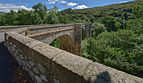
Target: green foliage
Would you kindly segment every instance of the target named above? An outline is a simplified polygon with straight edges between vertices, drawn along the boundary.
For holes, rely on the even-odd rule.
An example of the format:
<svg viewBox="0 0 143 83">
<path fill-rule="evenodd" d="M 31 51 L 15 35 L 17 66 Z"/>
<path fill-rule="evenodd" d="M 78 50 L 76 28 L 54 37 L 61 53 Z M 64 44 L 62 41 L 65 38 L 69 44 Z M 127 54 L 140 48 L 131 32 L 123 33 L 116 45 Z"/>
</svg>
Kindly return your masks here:
<svg viewBox="0 0 143 83">
<path fill-rule="evenodd" d="M 135 33 L 141 35 L 139 34 L 143 34 L 143 19 L 141 18 L 137 18 L 139 19 L 136 19 L 128 21 L 127 25 L 127 29 L 131 30 Z"/>
<path fill-rule="evenodd" d="M 143 1 L 140 1 L 139 5 L 135 6 L 133 10 L 133 12 L 137 18 L 143 17 L 143 8 L 142 4 L 143 6 Z"/>
<path fill-rule="evenodd" d="M 107 26 L 107 31 L 110 31 L 108 32 L 113 31 L 118 31 L 120 29 L 124 29 L 126 25 L 126 22 L 122 19 L 114 17 L 108 16 L 106 16 L 102 19 L 101 24 L 102 22 L 105 26 L 106 28 Z"/>
<path fill-rule="evenodd" d="M 19 25 L 28 25 L 37 24 L 41 24 L 43 22 L 38 13 L 31 11 L 23 10 L 22 10 L 18 11 L 19 18 L 18 16 Z"/>
<path fill-rule="evenodd" d="M 68 22 L 68 20 L 66 16 L 64 16 L 60 13 L 58 13 L 59 23 L 67 24 Z"/>
<path fill-rule="evenodd" d="M 39 3 L 35 5 L 31 8 L 33 8 L 35 12 L 39 12 L 42 11 L 43 4 Z M 44 8 L 45 10 L 45 5 Z"/>
<path fill-rule="evenodd" d="M 93 22 L 92 29 L 93 37 L 95 37 L 106 30 L 106 27 L 104 26 L 105 25 L 97 22 L 95 22 L 94 24 Z"/>
<path fill-rule="evenodd" d="M 0 15 L 0 26 L 2 26 L 6 25 L 6 18 L 5 20 L 4 16 Z"/>
<path fill-rule="evenodd" d="M 60 48 L 60 39 L 58 38 L 56 38 L 50 45 L 57 48 Z"/>
<path fill-rule="evenodd" d="M 77 10 L 67 9 L 63 11 L 61 11 L 62 15 L 67 16 L 70 18 L 70 21 L 79 20 L 85 20 L 86 22 L 90 22 L 94 23 L 94 22 L 103 18 L 106 16 L 109 16 L 118 18 L 122 18 L 123 20 L 127 20 L 134 19 L 135 17 L 133 13 L 132 12 L 133 7 L 137 4 L 134 2 L 127 2 L 129 3 L 116 4 L 102 7 L 98 7 L 85 9 Z"/>
<path fill-rule="evenodd" d="M 5 20 L 4 19 L 5 24 L 3 25 L 17 25 L 18 23 L 17 19 L 18 17 L 17 13 L 15 11 L 11 10 L 10 13 L 5 14 L 4 16 Z"/>
<path fill-rule="evenodd" d="M 25 31 L 25 36 L 27 36 L 31 33 L 30 32 L 27 28 Z"/>
<path fill-rule="evenodd" d="M 59 23 L 59 19 L 55 12 L 50 12 L 48 15 L 47 19 L 46 19 L 49 24 L 55 24 Z"/>
<path fill-rule="evenodd" d="M 140 3 L 136 6 L 133 8 L 133 12 L 132 14 L 128 12 L 132 12 L 132 9 L 127 8 L 128 9 L 124 8 L 124 12 L 122 15 L 121 12 L 116 11 L 108 15 L 108 13 L 105 13 L 109 16 L 104 15 L 100 20 L 97 20 L 106 26 L 105 27 L 107 28 L 107 31 L 101 33 L 93 38 L 88 39 L 84 40 L 82 44 L 85 44 L 83 45 L 82 46 L 82 53 L 83 57 L 87 58 L 91 60 L 96 61 L 101 63 L 115 68 L 131 74 L 138 76 L 143 78 L 143 37 L 143 6 L 141 2 L 141 1 L 139 1 Z M 135 17 L 136 15 L 136 19 Z M 98 31 L 97 29 L 96 31 Z"/>
<path fill-rule="evenodd" d="M 143 1 L 139 1 L 140 3 L 136 6 L 134 7 L 133 12 L 137 18 L 133 20 L 130 20 L 127 25 L 127 29 L 131 30 L 136 33 L 140 35 L 141 34 L 143 34 Z"/>
<path fill-rule="evenodd" d="M 5 13 L 4 12 L 0 12 L 0 15 L 4 15 Z"/>
<path fill-rule="evenodd" d="M 60 12 L 58 12 L 58 9 L 55 5 L 55 7 L 51 9 L 46 9 L 48 8 L 44 5 L 40 3 L 37 4 L 32 7 L 34 11 L 20 10 L 17 13 L 13 11 L 3 16 L 3 18 L 0 18 L 1 23 L 0 24 L 1 25 L 23 25 L 40 24 L 49 24 L 62 23 L 66 24 L 67 23 L 81 23 L 90 22 L 94 23 L 96 21 L 102 21 L 102 18 L 103 20 L 105 16 L 111 16 L 111 21 L 112 25 L 111 27 L 107 27 L 109 25 L 105 24 L 105 27 L 109 28 L 107 29 L 115 30 L 115 31 L 119 28 L 125 28 L 125 22 L 121 22 L 123 21 L 121 20 L 117 23 L 115 22 L 119 20 L 115 20 L 113 17 L 116 17 L 116 19 L 120 19 L 128 20 L 133 19 L 135 18 L 133 14 L 131 13 L 132 11 L 133 6 L 137 3 L 133 2 L 130 2 L 128 3 L 121 4 L 109 5 L 111 6 L 98 7 L 86 9 L 80 10 L 74 10 L 70 9 L 70 8 Z M 112 19 L 113 18 L 113 21 Z"/>
<path fill-rule="evenodd" d="M 10 12 L 5 14 L 6 15 L 0 15 L 0 26 L 5 25 L 26 25 L 41 24 L 54 24 L 59 23 L 59 18 L 57 10 L 58 10 L 56 6 L 55 7 L 51 9 L 46 9 L 48 8 L 44 5 L 40 3 L 37 4 L 32 7 L 34 9 L 30 11 L 28 11 L 23 9 L 18 11 L 19 12 L 11 11 Z M 64 17 L 62 16 L 62 18 L 66 18 Z"/>
<path fill-rule="evenodd" d="M 115 68 L 126 72 L 135 75 L 142 77 L 143 77 L 143 69 L 141 69 L 143 66 L 143 55 L 142 57 L 143 51 L 142 52 L 143 46 L 143 41 L 142 36 L 138 36 L 138 35 L 133 33 L 132 31 L 128 30 L 120 30 L 116 32 L 108 32 L 106 31 L 98 35 L 95 41 L 95 38 L 91 38 L 87 40 L 84 40 L 85 43 L 84 44 L 83 49 L 82 47 L 83 56 L 91 60 L 99 62 Z"/>
</svg>

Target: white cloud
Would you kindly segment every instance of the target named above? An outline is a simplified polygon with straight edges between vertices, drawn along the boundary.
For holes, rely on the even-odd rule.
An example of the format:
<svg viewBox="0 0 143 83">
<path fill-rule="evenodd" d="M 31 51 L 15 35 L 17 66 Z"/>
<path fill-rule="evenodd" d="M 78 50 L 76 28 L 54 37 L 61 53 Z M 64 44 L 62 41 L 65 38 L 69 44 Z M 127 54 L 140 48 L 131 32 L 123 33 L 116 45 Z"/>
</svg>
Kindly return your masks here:
<svg viewBox="0 0 143 83">
<path fill-rule="evenodd" d="M 67 3 L 67 1 L 60 1 L 60 3 L 64 3 L 63 4 Z"/>
<path fill-rule="evenodd" d="M 55 1 L 50 1 L 45 3 L 49 4 L 55 4 L 57 2 Z"/>
<path fill-rule="evenodd" d="M 127 1 L 122 1 L 119 3 L 125 3 L 129 1 Z"/>
<path fill-rule="evenodd" d="M 89 8 L 85 5 L 79 5 L 75 8 L 78 9 L 82 9 Z"/>
<path fill-rule="evenodd" d="M 66 4 L 69 6 L 75 6 L 79 4 L 75 3 L 70 2 Z"/>
<path fill-rule="evenodd" d="M 32 8 L 27 8 L 27 7 L 23 5 L 17 6 L 13 4 L 1 4 L 0 2 L 0 11 L 5 12 L 9 12 L 11 10 L 17 11 L 23 9 L 28 10 L 32 10 Z"/>
<path fill-rule="evenodd" d="M 56 2 L 60 0 L 47 0 L 50 1 L 55 1 Z"/>
<path fill-rule="evenodd" d="M 50 4 L 54 4 L 60 0 L 49 0 L 45 3 Z"/>
</svg>

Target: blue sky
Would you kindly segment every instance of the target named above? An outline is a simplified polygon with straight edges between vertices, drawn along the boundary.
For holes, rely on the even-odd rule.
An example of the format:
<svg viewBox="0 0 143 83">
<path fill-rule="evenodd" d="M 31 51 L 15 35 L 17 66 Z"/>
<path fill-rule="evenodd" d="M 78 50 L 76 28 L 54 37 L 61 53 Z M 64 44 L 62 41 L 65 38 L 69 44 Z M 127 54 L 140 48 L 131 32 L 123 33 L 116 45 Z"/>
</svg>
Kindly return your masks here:
<svg viewBox="0 0 143 83">
<path fill-rule="evenodd" d="M 9 10 L 14 10 L 16 11 L 20 9 L 32 10 L 31 6 L 32 7 L 35 4 L 39 3 L 39 2 L 46 5 L 48 9 L 50 9 L 54 7 L 55 6 L 56 6 L 60 9 L 58 10 L 68 9 L 66 8 L 79 9 L 90 8 L 94 7 L 107 5 L 119 3 L 124 3 L 130 1 L 135 1 L 133 0 L 0 0 L 0 11 L 7 12 L 11 11 Z"/>
</svg>

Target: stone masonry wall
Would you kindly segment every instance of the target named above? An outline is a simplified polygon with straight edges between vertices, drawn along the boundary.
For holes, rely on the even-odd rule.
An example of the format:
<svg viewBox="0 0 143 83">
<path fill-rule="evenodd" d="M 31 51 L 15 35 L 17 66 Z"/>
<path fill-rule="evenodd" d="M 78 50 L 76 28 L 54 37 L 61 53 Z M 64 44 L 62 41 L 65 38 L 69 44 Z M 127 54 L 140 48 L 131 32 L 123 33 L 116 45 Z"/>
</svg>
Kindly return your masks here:
<svg viewBox="0 0 143 83">
<path fill-rule="evenodd" d="M 143 79 L 117 70 L 98 63 L 97 62 L 93 62 L 84 58 L 59 49 L 57 48 L 52 47 L 47 44 L 41 42 L 27 37 L 19 34 L 15 32 L 6 32 L 5 35 L 5 45 L 14 58 L 16 59 L 20 66 L 22 66 L 24 70 L 26 70 L 35 82 L 36 83 L 143 83 Z"/>
</svg>

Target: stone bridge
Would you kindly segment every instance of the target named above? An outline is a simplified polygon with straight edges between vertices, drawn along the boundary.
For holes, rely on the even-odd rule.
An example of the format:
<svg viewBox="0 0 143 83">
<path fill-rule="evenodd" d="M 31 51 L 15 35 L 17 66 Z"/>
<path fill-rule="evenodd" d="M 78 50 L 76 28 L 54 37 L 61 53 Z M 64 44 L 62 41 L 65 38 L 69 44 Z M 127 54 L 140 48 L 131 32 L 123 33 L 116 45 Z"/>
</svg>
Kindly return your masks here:
<svg viewBox="0 0 143 83">
<path fill-rule="evenodd" d="M 64 24 L 60 24 L 56 25 L 41 25 L 19 26 L 11 27 L 9 26 L 6 30 L 6 26 L 3 30 L 3 27 L 0 28 L 1 30 L 5 31 L 5 46 L 8 50 L 11 55 L 16 59 L 19 65 L 23 67 L 23 69 L 27 71 L 31 77 L 35 82 L 36 83 L 143 83 L 143 79 L 126 73 L 109 67 L 93 61 L 89 60 L 77 55 L 81 55 L 80 52 L 81 52 L 80 45 L 82 38 L 91 36 L 90 29 L 90 25 L 88 24 L 70 24 L 62 25 Z M 56 39 L 56 38 L 60 38 L 61 49 L 56 48 L 49 45 L 52 41 Z M 29 35 L 25 36 L 25 31 L 26 27 L 30 32 L 31 33 Z M 77 46 L 79 50 L 74 50 Z M 67 45 L 68 47 L 64 46 Z"/>
<path fill-rule="evenodd" d="M 48 44 L 52 44 L 50 43 L 52 42 L 57 38 L 61 39 L 60 40 L 60 49 L 62 49 L 74 54 L 79 55 L 81 55 L 81 46 L 82 36 L 82 32 L 83 30 L 85 34 L 85 29 L 91 29 L 89 26 L 88 28 L 86 23 L 86 27 L 84 24 L 69 24 L 67 25 L 55 26 L 51 27 L 47 28 L 49 27 L 43 27 L 36 29 L 29 29 L 30 31 L 30 35 L 28 36 L 32 38 Z M 86 31 L 86 34 L 90 34 L 91 33 Z"/>
<path fill-rule="evenodd" d="M 64 24 L 48 25 L 39 25 L 35 26 L 33 25 L 27 26 L 29 25 L 21 26 L 8 26 L 7 28 L 3 27 L 1 27 L 1 29 L 6 30 L 10 30 L 12 28 L 16 29 L 20 29 L 21 31 L 22 27 L 24 29 L 28 29 L 29 31 L 29 32 L 28 36 L 34 39 L 38 40 L 47 44 L 51 44 L 56 38 L 59 38 L 60 40 L 60 49 L 62 49 L 74 54 L 79 55 L 81 55 L 81 43 L 82 39 L 84 39 L 86 37 L 91 37 L 91 24 L 89 23 L 85 23 L 87 24 Z M 24 32 L 19 32 L 22 34 L 24 34 Z"/>
</svg>

